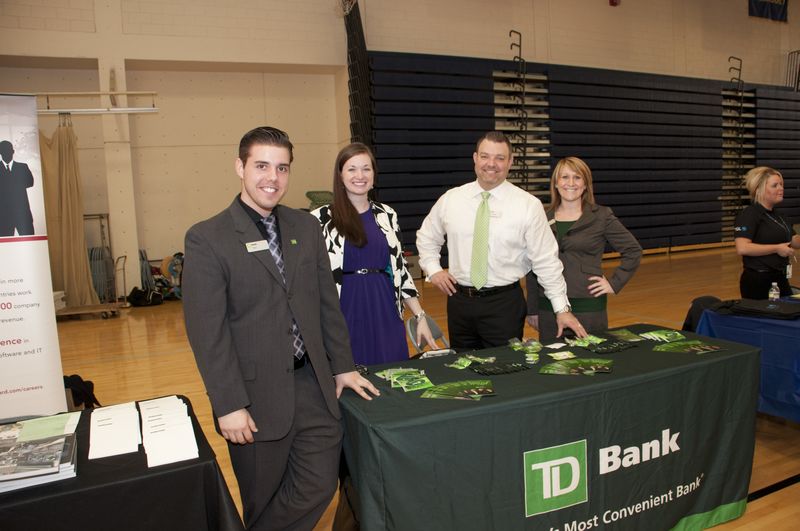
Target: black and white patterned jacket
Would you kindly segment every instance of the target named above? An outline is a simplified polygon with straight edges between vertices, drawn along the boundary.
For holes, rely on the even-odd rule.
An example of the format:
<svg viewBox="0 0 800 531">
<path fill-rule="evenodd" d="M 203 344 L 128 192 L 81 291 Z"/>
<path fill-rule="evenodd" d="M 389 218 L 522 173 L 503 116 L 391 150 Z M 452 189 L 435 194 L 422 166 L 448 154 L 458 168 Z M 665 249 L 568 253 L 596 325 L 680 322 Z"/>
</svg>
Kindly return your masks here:
<svg viewBox="0 0 800 531">
<path fill-rule="evenodd" d="M 388 269 L 391 273 L 395 291 L 396 304 L 399 315 L 403 319 L 403 299 L 419 296 L 414 282 L 407 268 L 400 241 L 400 229 L 396 212 L 390 206 L 377 202 L 371 202 L 371 209 L 379 227 L 386 237 L 389 247 L 389 260 Z M 311 212 L 320 222 L 331 264 L 332 274 L 340 296 L 343 278 L 344 239 L 332 225 L 331 212 L 328 204 Z"/>
</svg>

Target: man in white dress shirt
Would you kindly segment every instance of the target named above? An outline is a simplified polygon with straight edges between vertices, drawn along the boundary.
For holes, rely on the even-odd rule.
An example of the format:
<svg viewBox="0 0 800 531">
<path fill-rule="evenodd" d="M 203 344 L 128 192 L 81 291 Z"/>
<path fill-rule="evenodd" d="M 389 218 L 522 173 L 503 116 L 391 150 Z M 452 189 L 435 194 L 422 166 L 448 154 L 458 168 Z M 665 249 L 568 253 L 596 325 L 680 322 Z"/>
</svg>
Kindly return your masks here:
<svg viewBox="0 0 800 531">
<path fill-rule="evenodd" d="M 447 306 L 450 343 L 456 349 L 478 349 L 504 345 L 513 337 L 522 338 L 527 308 L 519 280 L 533 269 L 556 313 L 559 338 L 567 327 L 580 337 L 584 337 L 586 332 L 571 312 L 562 275 L 563 267 L 558 257 L 558 245 L 549 227 L 542 204 L 537 198 L 506 180 L 513 161 L 512 144 L 502 132 L 493 131 L 485 134 L 478 140 L 473 158 L 477 180 L 449 190 L 437 200 L 417 233 L 417 245 L 421 266 L 430 281 L 449 297 Z M 440 259 L 446 236 L 450 271 L 442 269 Z M 483 211 L 483 225 L 478 219 Z"/>
</svg>

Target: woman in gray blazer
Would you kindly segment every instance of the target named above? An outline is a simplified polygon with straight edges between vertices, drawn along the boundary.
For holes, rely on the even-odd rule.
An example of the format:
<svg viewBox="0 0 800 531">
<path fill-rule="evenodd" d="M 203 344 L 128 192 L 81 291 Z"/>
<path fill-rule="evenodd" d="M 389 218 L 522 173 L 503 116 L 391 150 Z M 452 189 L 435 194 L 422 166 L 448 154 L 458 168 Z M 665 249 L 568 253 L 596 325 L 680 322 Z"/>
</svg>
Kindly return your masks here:
<svg viewBox="0 0 800 531">
<path fill-rule="evenodd" d="M 563 273 L 567 286 L 571 309 L 588 332 L 600 332 L 608 328 L 607 306 L 607 295 L 618 293 L 630 279 L 639 265 L 643 249 L 634 237 L 615 216 L 610 208 L 598 205 L 594 201 L 591 171 L 586 163 L 577 157 L 567 157 L 558 162 L 552 174 L 550 189 L 552 202 L 547 212 L 548 220 L 559 245 L 559 257 L 564 267 Z M 538 283 L 534 274 L 529 272 L 527 279 L 528 323 L 539 331 L 541 341 L 547 343 L 555 340 L 557 326 L 553 310 Z M 602 268 L 602 256 L 607 243 L 621 255 L 620 264 L 609 279 L 604 274 Z"/>
</svg>

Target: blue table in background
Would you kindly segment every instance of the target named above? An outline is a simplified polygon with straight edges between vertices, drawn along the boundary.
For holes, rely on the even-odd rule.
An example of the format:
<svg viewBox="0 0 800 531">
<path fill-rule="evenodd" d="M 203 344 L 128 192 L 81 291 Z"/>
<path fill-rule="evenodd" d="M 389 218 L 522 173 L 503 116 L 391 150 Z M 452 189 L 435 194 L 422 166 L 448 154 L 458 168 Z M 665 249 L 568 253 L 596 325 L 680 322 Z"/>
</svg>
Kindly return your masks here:
<svg viewBox="0 0 800 531">
<path fill-rule="evenodd" d="M 761 366 L 758 410 L 764 413 L 800 422 L 800 319 L 790 320 L 745 317 L 736 315 L 722 315 L 707 309 L 703 314 L 697 328 L 698 334 L 761 347 Z"/>
</svg>

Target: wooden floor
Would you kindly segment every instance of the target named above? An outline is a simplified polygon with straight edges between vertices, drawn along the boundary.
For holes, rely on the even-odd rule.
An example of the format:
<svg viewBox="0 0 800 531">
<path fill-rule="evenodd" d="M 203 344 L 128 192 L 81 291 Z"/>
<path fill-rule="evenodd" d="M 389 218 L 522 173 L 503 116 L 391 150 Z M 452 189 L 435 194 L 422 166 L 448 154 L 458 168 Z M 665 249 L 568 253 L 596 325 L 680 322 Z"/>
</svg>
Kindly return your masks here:
<svg viewBox="0 0 800 531">
<path fill-rule="evenodd" d="M 168 302 L 158 307 L 123 310 L 120 317 L 111 319 L 89 318 L 61 321 L 58 325 L 64 374 L 79 374 L 95 383 L 96 396 L 105 405 L 172 394 L 182 394 L 189 397 L 206 435 L 213 447 L 234 498 L 238 502 L 238 488 L 232 472 L 224 440 L 214 432 L 210 407 L 186 338 L 180 302 Z M 714 295 L 723 299 L 738 297 L 738 278 L 742 264 L 731 247 L 715 250 L 646 256 L 637 274 L 621 294 L 612 298 L 609 304 L 610 327 L 622 326 L 639 322 L 650 323 L 680 329 L 691 299 L 703 295 Z M 759 417 L 757 424 L 756 447 L 750 493 L 800 473 L 800 425 L 772 418 Z M 742 518 L 717 528 L 780 531 L 798 528 L 800 519 L 800 485 L 793 485 L 752 502 Z M 429 285 L 424 286 L 420 280 L 422 306 L 442 327 L 446 326 L 444 296 Z M 330 529 L 333 502 L 316 529 Z M 795 268 L 794 285 L 800 284 L 800 268 Z M 535 333 L 527 328 L 525 337 L 535 337 Z M 606 267 L 617 265 L 611 260 Z"/>
</svg>

